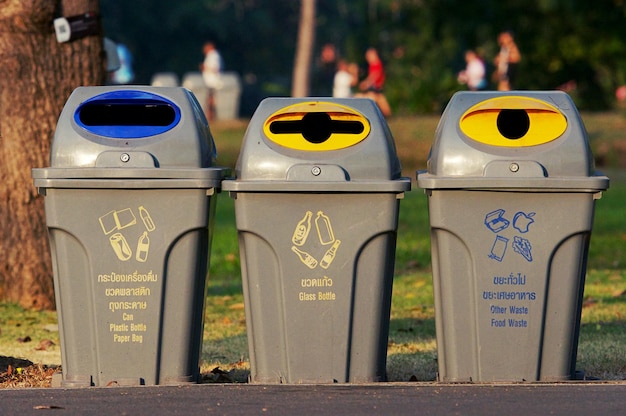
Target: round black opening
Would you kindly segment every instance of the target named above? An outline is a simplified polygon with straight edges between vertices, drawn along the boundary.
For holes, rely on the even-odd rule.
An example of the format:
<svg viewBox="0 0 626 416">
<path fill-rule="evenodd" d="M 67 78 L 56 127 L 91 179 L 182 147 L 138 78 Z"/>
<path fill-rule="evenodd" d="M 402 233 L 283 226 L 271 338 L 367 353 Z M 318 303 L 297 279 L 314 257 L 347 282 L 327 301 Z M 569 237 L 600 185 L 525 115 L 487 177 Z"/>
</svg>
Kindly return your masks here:
<svg viewBox="0 0 626 416">
<path fill-rule="evenodd" d="M 328 113 L 321 112 L 311 112 L 313 113 L 308 113 L 302 118 L 301 125 L 303 137 L 309 142 L 317 144 L 324 142 L 332 135 L 332 120 Z"/>
<path fill-rule="evenodd" d="M 498 115 L 497 120 L 497 127 L 502 136 L 511 140 L 516 140 L 526 135 L 529 129 L 530 125 L 529 117 L 526 111 L 522 109 L 502 109 Z"/>
<path fill-rule="evenodd" d="M 273 134 L 287 134 L 300 133 L 304 139 L 313 144 L 319 144 L 324 142 L 330 138 L 333 134 L 359 134 L 363 132 L 365 128 L 363 123 L 359 121 L 339 120 L 333 120 L 329 114 L 324 112 L 313 112 L 305 114 L 301 120 L 278 121 L 270 122 L 269 129 Z"/>
</svg>

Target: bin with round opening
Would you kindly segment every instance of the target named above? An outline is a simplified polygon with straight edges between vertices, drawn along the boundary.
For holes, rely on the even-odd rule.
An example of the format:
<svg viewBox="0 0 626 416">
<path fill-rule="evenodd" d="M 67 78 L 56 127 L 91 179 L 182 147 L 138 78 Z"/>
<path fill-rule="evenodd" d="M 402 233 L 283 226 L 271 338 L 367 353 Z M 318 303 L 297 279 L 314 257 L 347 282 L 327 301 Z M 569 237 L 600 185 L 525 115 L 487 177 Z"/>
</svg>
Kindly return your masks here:
<svg viewBox="0 0 626 416">
<path fill-rule="evenodd" d="M 570 97 L 561 92 L 468 92 L 455 94 L 443 114 L 432 145 L 427 171 L 417 172 L 418 186 L 424 189 L 428 198 L 438 356 L 439 380 L 447 382 L 506 382 L 567 380 L 574 377 L 587 252 L 591 234 L 595 201 L 609 185 L 609 179 L 595 172 L 585 129 Z"/>
<path fill-rule="evenodd" d="M 363 99 L 326 100 L 300 99 L 266 99 L 260 105 L 251 120 L 243 141 L 236 169 L 236 179 L 225 180 L 222 185 L 234 199 L 240 251 L 251 368 L 250 381 L 258 383 L 334 383 L 382 381 L 386 379 L 386 356 L 398 215 L 400 198 L 410 189 L 410 178 L 403 178 L 391 134 L 384 119 L 372 101 Z"/>
</svg>

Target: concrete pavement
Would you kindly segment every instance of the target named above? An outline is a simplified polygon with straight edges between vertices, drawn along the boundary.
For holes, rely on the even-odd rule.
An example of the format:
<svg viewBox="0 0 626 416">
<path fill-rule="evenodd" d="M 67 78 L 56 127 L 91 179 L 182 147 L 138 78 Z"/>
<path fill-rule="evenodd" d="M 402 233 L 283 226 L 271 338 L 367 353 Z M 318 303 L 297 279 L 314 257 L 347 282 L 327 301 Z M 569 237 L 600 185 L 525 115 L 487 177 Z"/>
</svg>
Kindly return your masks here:
<svg viewBox="0 0 626 416">
<path fill-rule="evenodd" d="M 332 385 L 259 385 L 237 384 L 207 384 L 172 387 L 161 386 L 124 388 L 118 387 L 79 389 L 21 389 L 0 391 L 0 413 L 6 415 L 110 415 L 300 415 L 496 415 L 500 416 L 521 415 L 626 415 L 626 382 L 569 382 L 557 384 L 486 384 L 386 383 L 359 385 L 336 384 Z"/>
</svg>

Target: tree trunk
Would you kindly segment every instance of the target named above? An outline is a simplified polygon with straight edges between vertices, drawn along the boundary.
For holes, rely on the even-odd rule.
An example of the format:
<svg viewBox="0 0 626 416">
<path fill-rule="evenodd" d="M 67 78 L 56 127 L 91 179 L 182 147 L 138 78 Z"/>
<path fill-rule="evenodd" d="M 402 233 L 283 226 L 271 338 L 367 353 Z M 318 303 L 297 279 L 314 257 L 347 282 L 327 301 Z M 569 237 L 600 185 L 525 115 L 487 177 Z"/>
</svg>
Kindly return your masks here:
<svg viewBox="0 0 626 416">
<path fill-rule="evenodd" d="M 68 96 L 77 86 L 101 84 L 105 76 L 102 35 L 92 36 L 64 43 L 57 43 L 52 20 L 57 17 L 78 15 L 99 10 L 99 0 L 0 0 L 0 184 L 0 288 L 0 299 L 19 303 L 26 308 L 50 309 L 54 307 L 54 299 L 51 263 L 42 197 L 38 197 L 31 178 L 31 168 L 48 166 L 50 145 L 57 119 Z"/>
<path fill-rule="evenodd" d="M 301 11 L 294 69 L 292 87 L 292 97 L 303 97 L 309 95 L 309 84 L 311 60 L 315 34 L 315 28 L 316 0 L 301 0 Z"/>
</svg>

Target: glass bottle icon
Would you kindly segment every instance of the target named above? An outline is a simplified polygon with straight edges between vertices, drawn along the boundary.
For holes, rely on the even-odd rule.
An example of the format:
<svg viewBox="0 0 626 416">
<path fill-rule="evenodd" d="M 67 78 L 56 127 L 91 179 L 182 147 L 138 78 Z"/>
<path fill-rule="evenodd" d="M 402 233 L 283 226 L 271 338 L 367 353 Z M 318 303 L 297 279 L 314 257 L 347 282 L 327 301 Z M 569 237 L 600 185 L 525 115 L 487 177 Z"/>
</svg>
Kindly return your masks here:
<svg viewBox="0 0 626 416">
<path fill-rule="evenodd" d="M 340 244 L 341 244 L 341 240 L 335 240 L 335 241 L 331 247 L 327 250 L 322 259 L 320 262 L 320 266 L 325 269 L 327 269 L 335 258 L 337 250 Z"/>
<path fill-rule="evenodd" d="M 302 246 L 306 241 L 310 231 L 311 227 L 312 211 L 307 211 L 302 219 L 297 224 L 292 237 L 292 243 L 297 246 Z"/>
<path fill-rule="evenodd" d="M 324 245 L 332 244 L 335 240 L 334 234 L 330 220 L 322 211 L 318 211 L 315 223 L 320 243 Z"/>
<path fill-rule="evenodd" d="M 297 254 L 302 263 L 306 264 L 305 265 L 311 269 L 314 269 L 317 265 L 318 263 L 316 259 L 308 253 L 297 248 L 298 247 L 292 246 L 291 248 L 293 252 Z"/>
</svg>

